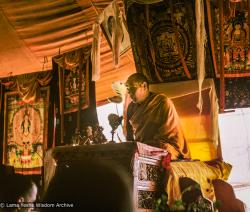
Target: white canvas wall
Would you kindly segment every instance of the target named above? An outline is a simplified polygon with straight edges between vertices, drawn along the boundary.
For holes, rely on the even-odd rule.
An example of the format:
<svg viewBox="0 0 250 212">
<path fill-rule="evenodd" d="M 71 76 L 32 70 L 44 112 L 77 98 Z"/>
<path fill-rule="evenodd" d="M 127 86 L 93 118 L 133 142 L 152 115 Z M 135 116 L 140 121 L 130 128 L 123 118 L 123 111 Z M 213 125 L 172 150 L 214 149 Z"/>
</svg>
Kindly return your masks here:
<svg viewBox="0 0 250 212">
<path fill-rule="evenodd" d="M 228 182 L 233 185 L 236 195 L 240 199 L 246 203 L 248 207 L 248 210 L 250 210 L 250 108 L 244 108 L 242 109 L 237 109 L 233 112 L 227 112 L 219 115 L 219 125 L 221 142 L 223 159 L 229 163 L 233 166 Z"/>
</svg>

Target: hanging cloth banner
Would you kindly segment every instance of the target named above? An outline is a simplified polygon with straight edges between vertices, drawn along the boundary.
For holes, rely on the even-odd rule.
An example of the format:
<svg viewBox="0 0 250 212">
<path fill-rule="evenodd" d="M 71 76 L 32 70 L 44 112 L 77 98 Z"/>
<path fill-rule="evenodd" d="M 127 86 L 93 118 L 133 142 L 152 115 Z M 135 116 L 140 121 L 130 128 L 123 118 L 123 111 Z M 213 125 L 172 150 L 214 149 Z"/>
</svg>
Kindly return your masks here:
<svg viewBox="0 0 250 212">
<path fill-rule="evenodd" d="M 89 71 L 88 62 L 90 55 L 91 49 L 90 45 L 81 49 L 67 53 L 58 56 L 53 58 L 53 59 L 58 65 L 60 98 L 60 114 L 74 112 L 78 111 L 79 99 L 79 95 L 81 95 L 81 109 L 87 108 L 89 105 Z M 82 84 L 80 87 L 79 80 L 82 76 Z M 79 94 L 79 89 L 81 86 L 81 94 Z"/>
<path fill-rule="evenodd" d="M 50 82 L 52 78 L 52 73 L 49 71 L 45 72 L 42 72 L 30 74 L 26 74 L 20 75 L 2 80 L 1 83 L 8 89 L 13 90 L 17 90 L 20 97 L 25 103 L 35 102 L 38 98 L 39 100 L 41 86 L 42 87 L 47 86 Z"/>
<path fill-rule="evenodd" d="M 232 77 L 241 77 L 250 76 L 250 47 L 249 36 L 250 38 L 249 27 L 250 19 L 248 15 L 250 6 L 250 1 L 212 1 L 206 0 L 207 13 L 208 21 L 210 42 L 214 66 L 215 73 L 217 78 L 221 76 L 222 67 L 223 65 L 224 76 L 225 78 Z M 220 32 L 223 28 L 223 39 Z M 219 5 L 223 2 L 223 8 Z M 223 18 L 223 24 L 220 22 Z"/>
<path fill-rule="evenodd" d="M 19 94 L 20 93 L 14 91 L 5 93 L 5 101 L 4 116 L 5 114 L 4 127 L 3 164 L 15 167 L 14 168 L 16 173 L 27 175 L 32 174 L 42 174 L 43 158 L 44 150 L 47 149 L 48 127 L 49 95 L 50 97 L 49 87 L 40 88 L 40 95 L 35 102 L 25 103 Z"/>
<path fill-rule="evenodd" d="M 112 50 L 113 59 L 114 65 L 117 68 L 119 65 L 120 55 L 126 52 L 130 47 L 130 42 L 129 37 L 124 18 L 121 13 L 119 8 L 115 1 L 108 5 L 104 10 L 97 18 L 93 26 L 93 37 L 91 57 L 92 60 L 93 74 L 92 80 L 95 81 L 100 78 L 100 44 L 101 40 L 100 35 L 100 28 L 101 28 Z"/>
<path fill-rule="evenodd" d="M 100 46 L 101 40 L 100 31 L 100 27 L 98 23 L 94 23 L 93 28 L 93 39 L 91 52 L 92 70 L 92 81 L 96 81 L 100 79 Z"/>
</svg>

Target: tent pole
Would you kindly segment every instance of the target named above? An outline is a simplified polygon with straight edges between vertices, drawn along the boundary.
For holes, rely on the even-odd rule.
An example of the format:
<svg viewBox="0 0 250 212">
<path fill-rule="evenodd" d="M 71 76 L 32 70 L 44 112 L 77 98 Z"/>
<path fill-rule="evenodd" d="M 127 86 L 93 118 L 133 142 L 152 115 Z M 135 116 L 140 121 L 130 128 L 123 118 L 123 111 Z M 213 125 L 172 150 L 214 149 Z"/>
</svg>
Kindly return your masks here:
<svg viewBox="0 0 250 212">
<path fill-rule="evenodd" d="M 79 86 L 78 93 L 79 91 L 78 98 L 78 105 L 77 120 L 77 128 L 80 133 L 80 129 L 81 125 L 80 127 L 81 115 L 81 99 L 82 85 L 83 79 L 82 75 L 83 69 L 83 60 L 84 54 L 83 54 L 80 59 L 79 70 Z"/>
<path fill-rule="evenodd" d="M 225 86 L 224 69 L 224 20 L 223 1 L 219 1 L 219 11 L 220 29 L 220 64 L 220 112 L 223 113 L 225 108 Z"/>
</svg>

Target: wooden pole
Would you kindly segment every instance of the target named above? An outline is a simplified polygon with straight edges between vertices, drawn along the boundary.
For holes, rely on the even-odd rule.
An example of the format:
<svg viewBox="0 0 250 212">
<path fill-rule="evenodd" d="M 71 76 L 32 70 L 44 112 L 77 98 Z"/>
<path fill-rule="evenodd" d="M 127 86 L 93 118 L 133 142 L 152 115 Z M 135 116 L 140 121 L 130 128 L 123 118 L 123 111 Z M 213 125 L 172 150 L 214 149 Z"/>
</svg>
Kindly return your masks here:
<svg viewBox="0 0 250 212">
<path fill-rule="evenodd" d="M 54 102 L 53 109 L 53 118 L 54 120 L 53 125 L 54 123 L 53 128 L 53 140 L 52 147 L 53 149 L 56 145 L 56 120 L 57 122 L 56 115 L 56 106 Z"/>
<path fill-rule="evenodd" d="M 1 111 L 2 99 L 3 93 L 3 89 L 2 84 L 0 79 L 0 113 L 1 115 Z"/>
<path fill-rule="evenodd" d="M 60 133 L 61 141 L 60 139 L 61 144 L 64 144 L 64 67 L 62 70 L 58 64 L 59 70 L 58 68 L 59 72 L 59 89 L 60 95 L 59 93 L 60 97 Z"/>
<path fill-rule="evenodd" d="M 77 121 L 77 127 L 78 131 L 80 131 L 80 127 L 81 115 L 81 97 L 82 85 L 83 79 L 82 75 L 83 69 L 83 59 L 81 59 L 85 56 L 83 55 L 81 55 L 81 57 L 79 67 L 79 85 L 78 92 L 79 90 L 78 99 L 78 106 Z"/>
<path fill-rule="evenodd" d="M 216 76 L 219 74 L 218 69 L 218 67 L 216 57 L 214 41 L 213 27 L 211 15 L 211 9 L 210 0 L 206 0 L 206 5 L 208 21 L 209 36 L 210 40 L 210 44 L 211 48 L 212 56 L 213 61 L 214 69 Z"/>
<path fill-rule="evenodd" d="M 225 106 L 225 86 L 224 69 L 224 21 L 223 0 L 220 0 L 219 3 L 219 11 L 220 29 L 220 64 L 220 112 L 224 112 Z"/>
<path fill-rule="evenodd" d="M 157 79 L 160 81 L 158 82 L 163 82 L 163 80 L 159 73 L 158 72 L 156 64 L 156 57 L 154 48 L 152 39 L 150 31 L 149 22 L 149 6 L 147 3 L 145 6 L 146 25 L 146 29 L 148 38 L 148 42 L 149 46 L 152 59 L 154 68 L 155 69 L 154 74 L 155 72 Z"/>
<path fill-rule="evenodd" d="M 184 71 L 188 79 L 192 79 L 192 77 L 189 70 L 185 60 L 183 52 L 181 48 L 179 39 L 179 35 L 174 19 L 174 15 L 173 0 L 170 0 L 169 2 L 171 17 L 172 28 L 174 29 L 174 36 L 176 45 L 181 62 L 182 65 L 184 69 Z M 166 4 L 166 0 L 164 1 Z"/>
<path fill-rule="evenodd" d="M 250 29 L 250 13 L 249 15 L 250 11 L 250 0 L 247 0 L 248 8 L 248 26 Z M 248 45 L 250 42 L 250 31 L 248 34 Z"/>
</svg>

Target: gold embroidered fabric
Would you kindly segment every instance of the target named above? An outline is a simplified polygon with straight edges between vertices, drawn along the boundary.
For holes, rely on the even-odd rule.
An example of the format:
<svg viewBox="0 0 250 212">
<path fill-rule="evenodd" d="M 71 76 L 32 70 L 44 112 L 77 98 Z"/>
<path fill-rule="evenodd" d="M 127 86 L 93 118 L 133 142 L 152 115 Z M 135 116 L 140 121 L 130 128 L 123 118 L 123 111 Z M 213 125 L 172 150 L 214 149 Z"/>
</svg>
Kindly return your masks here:
<svg viewBox="0 0 250 212">
<path fill-rule="evenodd" d="M 216 179 L 227 180 L 229 176 L 232 166 L 225 162 L 217 160 L 209 162 L 194 161 L 182 162 L 171 162 L 171 166 L 172 170 L 171 170 L 167 185 L 166 190 L 169 196 L 168 202 L 170 205 L 173 204 L 174 200 L 178 200 L 181 199 L 181 193 L 179 185 L 179 179 L 182 177 L 188 177 L 200 184 L 201 190 L 204 197 L 210 199 L 211 201 L 215 201 L 215 196 L 212 181 Z"/>
<path fill-rule="evenodd" d="M 15 77 L 8 79 L 8 81 L 1 81 L 1 83 L 7 87 L 9 89 L 13 89 L 17 90 L 19 94 L 23 101 L 29 103 L 27 102 L 35 101 L 39 97 L 40 87 L 47 86 L 52 78 L 52 72 L 48 71 L 49 72 L 43 72 L 31 74 L 27 74 L 19 75 Z"/>
</svg>

